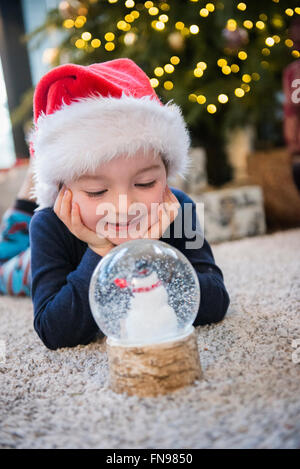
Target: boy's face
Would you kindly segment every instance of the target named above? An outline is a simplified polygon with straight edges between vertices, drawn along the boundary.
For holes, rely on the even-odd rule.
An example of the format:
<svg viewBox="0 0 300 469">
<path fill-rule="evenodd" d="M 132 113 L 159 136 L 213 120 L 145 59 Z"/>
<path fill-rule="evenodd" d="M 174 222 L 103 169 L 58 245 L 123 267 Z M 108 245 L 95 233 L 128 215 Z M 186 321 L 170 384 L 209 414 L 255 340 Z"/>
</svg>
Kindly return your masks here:
<svg viewBox="0 0 300 469">
<path fill-rule="evenodd" d="M 128 158 L 123 154 L 109 162 L 102 163 L 93 174 L 87 173 L 75 181 L 66 182 L 66 186 L 71 189 L 73 196 L 72 200 L 79 205 L 82 222 L 90 229 L 109 239 L 113 244 L 118 245 L 138 237 L 130 236 L 130 230 L 143 233 L 158 220 L 157 211 L 157 205 L 163 202 L 167 181 L 166 169 L 161 157 L 156 157 L 153 149 L 144 154 L 142 150 Z M 133 208 L 135 204 L 143 204 L 143 210 Z M 152 209 L 151 215 L 151 204 L 157 204 Z M 125 226 L 126 222 L 130 223 L 129 227 Z M 122 226 L 115 225 L 119 222 Z"/>
</svg>

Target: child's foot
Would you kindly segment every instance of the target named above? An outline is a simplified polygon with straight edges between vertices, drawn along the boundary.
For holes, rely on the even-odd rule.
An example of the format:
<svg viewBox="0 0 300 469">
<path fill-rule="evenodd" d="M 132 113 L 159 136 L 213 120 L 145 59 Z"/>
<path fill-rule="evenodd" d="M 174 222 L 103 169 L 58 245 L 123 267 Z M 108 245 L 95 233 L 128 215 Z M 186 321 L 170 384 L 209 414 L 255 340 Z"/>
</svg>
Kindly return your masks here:
<svg viewBox="0 0 300 469">
<path fill-rule="evenodd" d="M 25 251 L 20 253 L 16 256 L 0 266 L 0 295 L 23 296 L 31 296 L 31 251 L 29 246 Z"/>
<path fill-rule="evenodd" d="M 9 208 L 4 212 L 0 226 L 0 265 L 28 248 L 29 244 L 29 226 L 32 216 L 32 215 L 23 211 L 13 208 Z"/>
</svg>

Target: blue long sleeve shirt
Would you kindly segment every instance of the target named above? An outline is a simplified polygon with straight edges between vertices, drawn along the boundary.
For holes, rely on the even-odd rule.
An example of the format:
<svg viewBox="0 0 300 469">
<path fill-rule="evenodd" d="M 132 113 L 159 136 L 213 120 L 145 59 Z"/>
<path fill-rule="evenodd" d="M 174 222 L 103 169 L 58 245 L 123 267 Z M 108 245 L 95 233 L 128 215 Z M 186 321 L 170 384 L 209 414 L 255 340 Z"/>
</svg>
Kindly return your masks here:
<svg viewBox="0 0 300 469">
<path fill-rule="evenodd" d="M 29 228 L 31 252 L 31 293 L 34 310 L 34 328 L 46 347 L 53 350 L 63 347 L 71 347 L 81 344 L 88 344 L 99 334 L 103 336 L 92 316 L 88 298 L 90 281 L 94 270 L 102 257 L 89 248 L 87 244 L 73 235 L 66 226 L 57 216 L 52 208 L 46 208 L 35 212 L 31 220 Z M 195 326 L 218 322 L 223 319 L 227 311 L 230 301 L 221 269 L 216 265 L 211 248 L 204 237 L 202 247 L 187 249 L 185 243 L 197 238 L 186 237 L 182 228 L 183 236 L 179 238 L 174 236 L 174 221 L 170 226 L 170 238 L 162 237 L 161 240 L 179 249 L 191 261 L 199 279 L 201 298 L 198 314 L 193 324 Z M 192 203 L 192 231 L 196 230 L 196 216 L 199 224 L 195 202 L 181 190 L 170 187 L 180 203 L 182 212 L 182 220 L 184 220 L 185 203 Z"/>
</svg>

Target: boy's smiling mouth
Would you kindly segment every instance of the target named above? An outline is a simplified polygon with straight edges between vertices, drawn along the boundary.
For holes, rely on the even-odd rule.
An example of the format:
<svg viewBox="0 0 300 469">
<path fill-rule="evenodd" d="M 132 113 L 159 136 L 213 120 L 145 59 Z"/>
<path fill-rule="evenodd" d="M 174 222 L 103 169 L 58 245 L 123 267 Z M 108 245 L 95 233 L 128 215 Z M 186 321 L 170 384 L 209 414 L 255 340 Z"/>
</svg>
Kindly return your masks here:
<svg viewBox="0 0 300 469">
<path fill-rule="evenodd" d="M 117 224 L 108 223 L 108 225 L 109 227 L 114 229 L 118 231 L 120 230 L 124 230 L 128 228 L 130 222 L 126 223 L 128 224 L 121 224 L 117 223 Z"/>
<path fill-rule="evenodd" d="M 121 230 L 128 230 L 126 229 L 130 226 L 128 225 L 135 225 L 142 220 L 142 217 L 136 217 L 126 223 L 112 223 L 108 222 L 108 226 L 118 231 Z"/>
</svg>

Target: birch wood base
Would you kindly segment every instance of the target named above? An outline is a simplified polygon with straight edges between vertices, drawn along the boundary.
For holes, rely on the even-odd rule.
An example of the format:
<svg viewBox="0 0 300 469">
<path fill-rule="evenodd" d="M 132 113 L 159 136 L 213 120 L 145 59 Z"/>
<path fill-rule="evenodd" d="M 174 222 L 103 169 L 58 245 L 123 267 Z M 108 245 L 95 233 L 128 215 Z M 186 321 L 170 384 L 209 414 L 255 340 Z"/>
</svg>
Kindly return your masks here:
<svg viewBox="0 0 300 469">
<path fill-rule="evenodd" d="M 142 397 L 153 397 L 161 394 L 165 394 L 185 386 L 193 383 L 197 379 L 201 379 L 202 373 L 197 344 L 195 329 L 192 333 L 179 340 L 171 341 L 153 345 L 139 346 L 131 346 L 127 347 L 113 344 L 106 342 L 110 371 L 110 387 L 114 392 L 121 393 L 125 392 L 129 395 L 136 395 Z"/>
</svg>

